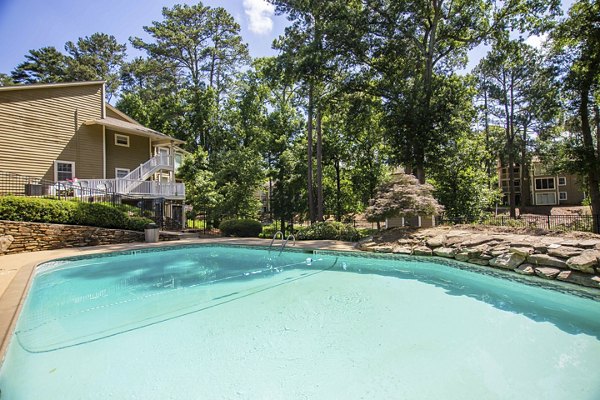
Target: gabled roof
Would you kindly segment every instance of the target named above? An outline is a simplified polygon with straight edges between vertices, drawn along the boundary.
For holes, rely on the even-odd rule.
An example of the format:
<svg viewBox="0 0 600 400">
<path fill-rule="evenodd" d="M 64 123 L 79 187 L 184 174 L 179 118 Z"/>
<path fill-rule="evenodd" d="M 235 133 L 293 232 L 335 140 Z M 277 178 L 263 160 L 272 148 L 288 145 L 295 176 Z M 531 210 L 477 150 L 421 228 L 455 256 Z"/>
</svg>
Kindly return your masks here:
<svg viewBox="0 0 600 400">
<path fill-rule="evenodd" d="M 157 142 L 165 142 L 170 143 L 171 141 L 176 144 L 185 143 L 183 141 L 146 127 L 138 123 L 134 123 L 110 117 L 90 120 L 84 122 L 85 125 L 101 125 L 116 131 L 126 133 L 148 137 Z"/>
<path fill-rule="evenodd" d="M 29 89 L 51 88 L 72 87 L 78 86 L 97 85 L 101 85 L 105 83 L 105 81 L 87 81 L 83 82 L 74 82 L 52 83 L 23 84 L 4 86 L 0 86 L 0 91 L 28 90 Z"/>
</svg>

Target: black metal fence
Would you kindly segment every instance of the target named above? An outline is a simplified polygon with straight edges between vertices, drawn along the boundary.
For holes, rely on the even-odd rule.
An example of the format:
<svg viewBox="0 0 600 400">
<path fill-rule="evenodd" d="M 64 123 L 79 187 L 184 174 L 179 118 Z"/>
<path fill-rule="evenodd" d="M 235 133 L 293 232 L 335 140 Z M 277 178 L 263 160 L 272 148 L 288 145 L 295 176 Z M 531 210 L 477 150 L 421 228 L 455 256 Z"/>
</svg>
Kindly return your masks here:
<svg viewBox="0 0 600 400">
<path fill-rule="evenodd" d="M 0 196 L 4 196 L 9 195 L 48 198 L 64 200 L 76 200 L 88 202 L 96 202 L 109 203 L 113 205 L 121 204 L 121 196 L 109 190 L 104 189 L 84 187 L 76 181 L 56 182 L 33 177 L 6 172 L 0 172 Z"/>
<path fill-rule="evenodd" d="M 163 229 L 178 230 L 182 228 L 181 219 L 176 215 L 164 216 L 164 205 L 166 200 L 161 198 L 147 198 L 128 196 L 116 193 L 109 189 L 84 187 L 76 181 L 56 182 L 33 177 L 0 171 L 0 197 L 9 195 L 33 197 L 106 204 L 115 207 L 119 207 L 132 216 L 142 216 L 153 220 Z"/>
<path fill-rule="evenodd" d="M 506 216 L 487 215 L 480 217 L 472 217 L 466 216 L 451 218 L 441 215 L 436 218 L 436 225 L 448 224 L 452 225 L 459 224 L 471 224 L 475 223 L 483 225 L 496 226 L 519 227 L 535 229 L 544 229 L 550 231 L 560 231 L 564 232 L 569 231 L 600 232 L 600 215 L 523 215 L 513 218 Z"/>
</svg>

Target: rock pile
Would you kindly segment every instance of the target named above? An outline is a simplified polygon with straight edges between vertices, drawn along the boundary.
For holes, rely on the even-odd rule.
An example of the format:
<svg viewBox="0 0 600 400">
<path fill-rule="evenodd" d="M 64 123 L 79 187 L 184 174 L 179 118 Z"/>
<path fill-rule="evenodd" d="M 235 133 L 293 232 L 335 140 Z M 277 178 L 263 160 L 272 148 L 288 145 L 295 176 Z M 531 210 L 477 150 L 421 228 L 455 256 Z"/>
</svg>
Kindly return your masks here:
<svg viewBox="0 0 600 400">
<path fill-rule="evenodd" d="M 368 238 L 358 243 L 356 248 L 365 251 L 450 258 L 459 261 L 506 270 L 525 275 L 536 275 L 545 279 L 555 279 L 576 284 L 600 289 L 600 239 L 569 239 L 560 237 L 517 235 L 505 233 L 484 233 L 453 229 L 443 232 L 434 229 L 428 230 L 407 232 L 399 239 L 389 243 L 379 238 Z"/>
</svg>

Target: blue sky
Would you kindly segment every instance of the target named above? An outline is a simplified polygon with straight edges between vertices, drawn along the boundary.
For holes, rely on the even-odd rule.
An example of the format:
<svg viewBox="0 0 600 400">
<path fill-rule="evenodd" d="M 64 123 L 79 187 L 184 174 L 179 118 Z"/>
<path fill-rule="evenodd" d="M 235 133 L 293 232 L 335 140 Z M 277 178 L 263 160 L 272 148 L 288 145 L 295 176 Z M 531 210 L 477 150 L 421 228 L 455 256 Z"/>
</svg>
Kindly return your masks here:
<svg viewBox="0 0 600 400">
<path fill-rule="evenodd" d="M 133 56 L 140 54 L 128 43 L 129 36 L 147 37 L 142 27 L 151 25 L 152 21 L 162 20 L 161 10 L 164 6 L 171 7 L 175 4 L 194 4 L 198 1 L 174 0 L 103 0 L 102 2 L 90 0 L 0 0 L 0 72 L 8 73 L 18 64 L 22 62 L 29 50 L 54 45 L 59 51 L 64 51 L 64 43 L 98 32 L 114 35 L 119 42 L 128 44 L 128 55 Z M 242 37 L 249 46 L 252 57 L 266 56 L 275 54 L 271 48 L 272 40 L 282 34 L 287 22 L 284 17 L 274 15 L 272 6 L 261 0 L 204 0 L 202 4 L 213 7 L 221 6 L 228 10 L 240 24 Z M 485 48 L 481 47 L 470 53 L 469 71 L 485 53 Z M 563 9 L 571 4 L 574 0 L 563 0 Z M 532 40 L 530 44 L 539 44 L 539 41 Z"/>
<path fill-rule="evenodd" d="M 0 0 L 0 72 L 8 73 L 18 64 L 23 61 L 29 50 L 52 45 L 62 52 L 66 41 L 75 41 L 80 37 L 89 36 L 97 31 L 115 36 L 120 43 L 127 43 L 129 56 L 137 54 L 127 40 L 132 36 L 147 37 L 142 27 L 151 25 L 152 21 L 162 20 L 161 10 L 164 6 L 171 7 L 176 4 L 196 4 L 198 1 L 174 0 L 105 0 L 101 1 L 83 0 Z M 213 7 L 222 6 L 241 24 L 243 40 L 249 45 L 250 52 L 253 57 L 275 55 L 271 47 L 273 39 L 282 34 L 286 24 L 285 17 L 273 15 L 273 7 L 262 0 L 204 0 L 203 5 Z"/>
</svg>

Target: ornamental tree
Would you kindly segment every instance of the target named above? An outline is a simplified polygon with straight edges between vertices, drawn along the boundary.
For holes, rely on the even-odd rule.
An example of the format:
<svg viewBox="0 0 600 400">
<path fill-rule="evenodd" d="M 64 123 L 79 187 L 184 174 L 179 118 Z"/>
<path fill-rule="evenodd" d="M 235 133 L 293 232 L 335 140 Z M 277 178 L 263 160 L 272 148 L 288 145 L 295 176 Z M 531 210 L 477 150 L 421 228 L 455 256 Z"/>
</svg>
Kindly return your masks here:
<svg viewBox="0 0 600 400">
<path fill-rule="evenodd" d="M 381 184 L 378 188 L 375 197 L 370 200 L 370 206 L 366 209 L 365 216 L 369 222 L 383 222 L 386 218 L 397 217 L 406 217 L 432 215 L 436 215 L 443 211 L 443 208 L 432 195 L 434 188 L 429 184 L 420 184 L 416 177 L 402 173 L 398 173 L 393 175 L 392 179 L 388 182 Z"/>
</svg>

